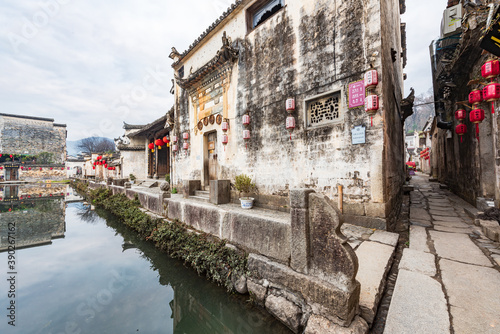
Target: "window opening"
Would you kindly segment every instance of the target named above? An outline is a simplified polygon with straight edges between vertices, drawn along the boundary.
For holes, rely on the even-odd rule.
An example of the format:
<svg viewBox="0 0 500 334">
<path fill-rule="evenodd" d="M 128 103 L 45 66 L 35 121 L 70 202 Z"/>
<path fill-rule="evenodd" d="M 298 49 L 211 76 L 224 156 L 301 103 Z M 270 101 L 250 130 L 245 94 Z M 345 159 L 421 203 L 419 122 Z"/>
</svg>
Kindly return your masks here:
<svg viewBox="0 0 500 334">
<path fill-rule="evenodd" d="M 283 6 L 283 0 L 272 0 L 268 2 L 253 14 L 252 21 L 252 29 L 256 27 L 262 23 L 274 14 L 280 10 Z"/>
</svg>

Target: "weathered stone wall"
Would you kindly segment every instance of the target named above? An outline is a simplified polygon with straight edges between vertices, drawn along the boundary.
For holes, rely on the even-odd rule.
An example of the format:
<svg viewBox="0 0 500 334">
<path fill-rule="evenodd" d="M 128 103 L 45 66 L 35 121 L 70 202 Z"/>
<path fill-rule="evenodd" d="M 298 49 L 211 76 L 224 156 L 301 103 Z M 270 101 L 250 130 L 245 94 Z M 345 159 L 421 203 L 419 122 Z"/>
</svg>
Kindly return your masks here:
<svg viewBox="0 0 500 334">
<path fill-rule="evenodd" d="M 67 131 L 65 125 L 54 124 L 53 120 L 37 118 L 24 117 L 15 117 L 4 114 L 0 115 L 0 153 L 7 154 L 37 155 L 43 152 L 53 153 L 54 163 L 63 163 L 66 159 L 66 143 Z"/>
<path fill-rule="evenodd" d="M 25 167 L 19 171 L 19 176 L 21 181 L 34 182 L 51 180 L 52 181 L 59 181 L 67 179 L 67 172 L 65 167 L 58 166 L 54 167 L 50 166 L 31 166 L 29 167 Z"/>
<path fill-rule="evenodd" d="M 186 74 L 194 72 L 210 60 L 220 47 L 223 30 L 232 38 L 232 46 L 240 51 L 237 64 L 233 66 L 230 83 L 225 96 L 227 104 L 221 114 L 230 121 L 229 142 L 225 149 L 221 143 L 221 126 L 209 125 L 200 131 L 196 130 L 197 115 L 193 101 L 186 90 L 176 86 L 176 123 L 174 132 L 180 136 L 184 132 L 190 132 L 189 151 L 182 150 L 174 155 L 174 184 L 186 179 L 201 179 L 203 185 L 207 161 L 204 134 L 217 130 L 218 179 L 234 179 L 240 172 L 250 175 L 257 184 L 260 195 L 277 197 L 276 203 L 282 202 L 279 198 L 288 198 L 290 188 L 311 188 L 332 198 L 337 198 L 337 185 L 343 185 L 345 208 L 355 215 L 386 218 L 397 212 L 400 187 L 403 181 L 404 142 L 398 108 L 402 93 L 402 72 L 400 58 L 393 65 L 390 49 L 401 52 L 399 3 L 389 0 L 383 2 L 375 1 L 296 1 L 287 1 L 286 6 L 247 35 L 244 10 L 233 14 L 233 18 L 225 23 L 200 45 L 197 51 L 182 60 Z M 373 127 L 363 107 L 348 109 L 348 84 L 363 79 L 363 73 L 372 66 L 378 70 L 381 81 L 375 92 L 381 97 L 381 110 L 373 117 Z M 310 126 L 307 109 L 307 101 L 320 95 L 339 92 L 338 117 L 330 123 Z M 296 109 L 293 113 L 297 126 L 291 137 L 285 128 L 286 117 L 285 102 L 288 97 L 295 97 Z M 366 127 L 366 144 L 351 145 L 351 129 L 361 125 Z M 245 142 L 242 137 L 242 117 L 246 112 L 251 116 L 251 139 Z"/>
</svg>

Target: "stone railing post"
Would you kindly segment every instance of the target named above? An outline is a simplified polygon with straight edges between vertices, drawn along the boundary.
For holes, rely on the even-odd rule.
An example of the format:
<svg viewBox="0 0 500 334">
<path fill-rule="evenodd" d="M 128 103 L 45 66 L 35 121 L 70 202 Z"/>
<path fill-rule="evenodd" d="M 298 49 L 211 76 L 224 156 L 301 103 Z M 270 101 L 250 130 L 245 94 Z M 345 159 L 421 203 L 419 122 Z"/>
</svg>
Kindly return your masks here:
<svg viewBox="0 0 500 334">
<path fill-rule="evenodd" d="M 290 191 L 291 237 L 291 254 L 290 267 L 295 271 L 306 274 L 308 273 L 308 262 L 310 250 L 309 229 L 309 194 L 314 193 L 314 190 L 308 189 L 295 189 Z"/>
</svg>

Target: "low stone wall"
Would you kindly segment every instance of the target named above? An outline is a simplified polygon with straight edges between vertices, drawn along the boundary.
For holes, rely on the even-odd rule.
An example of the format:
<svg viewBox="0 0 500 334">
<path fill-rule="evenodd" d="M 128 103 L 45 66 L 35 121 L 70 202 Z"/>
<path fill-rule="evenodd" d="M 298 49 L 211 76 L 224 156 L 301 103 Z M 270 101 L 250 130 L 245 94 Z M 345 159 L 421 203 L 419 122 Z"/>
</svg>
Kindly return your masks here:
<svg viewBox="0 0 500 334">
<path fill-rule="evenodd" d="M 271 258 L 279 262 L 288 264 L 290 259 L 290 239 L 291 227 L 289 221 L 266 218 L 254 215 L 250 212 L 235 211 L 223 206 L 220 207 L 202 203 L 194 203 L 177 199 L 166 199 L 167 215 L 169 219 L 177 219 L 199 230 L 216 236 L 221 239 L 225 239 L 243 249 L 249 252 L 255 252 Z"/>
<path fill-rule="evenodd" d="M 238 291 L 248 291 L 254 299 L 295 333 L 321 333 L 325 327 L 336 333 L 365 333 L 369 330 L 366 321 L 359 316 L 360 283 L 355 279 L 358 268 L 357 256 L 340 231 L 343 219 L 333 203 L 324 196 L 316 194 L 310 190 L 291 190 L 290 214 L 267 212 L 258 214 L 250 210 L 243 210 L 230 205 L 222 205 L 216 206 L 184 199 L 179 196 L 167 199 L 163 192 L 155 193 L 100 183 L 88 182 L 91 189 L 108 187 L 115 194 L 124 194 L 131 199 L 138 198 L 143 207 L 154 213 L 166 216 L 170 219 L 177 219 L 196 229 L 215 236 L 249 252 L 248 268 L 250 275 L 240 279 Z"/>
</svg>

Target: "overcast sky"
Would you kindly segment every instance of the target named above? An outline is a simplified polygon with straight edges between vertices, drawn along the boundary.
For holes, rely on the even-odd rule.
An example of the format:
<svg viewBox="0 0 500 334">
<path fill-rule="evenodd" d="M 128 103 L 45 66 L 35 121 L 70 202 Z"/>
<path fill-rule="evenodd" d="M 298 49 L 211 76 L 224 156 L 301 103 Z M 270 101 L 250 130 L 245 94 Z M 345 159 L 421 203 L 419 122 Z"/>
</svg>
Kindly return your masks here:
<svg viewBox="0 0 500 334">
<path fill-rule="evenodd" d="M 169 92 L 173 75 L 169 55 L 172 45 L 182 52 L 212 23 L 223 13 L 233 0 L 186 0 L 182 1 L 164 0 L 49 0 L 35 1 L 1 0 L 0 5 L 0 21 L 2 25 L 0 32 L 0 113 L 6 113 L 54 118 L 57 123 L 68 124 L 68 140 L 76 140 L 93 135 L 115 137 L 123 134 L 123 121 L 134 124 L 145 124 L 162 116 L 173 105 L 173 97 Z M 417 95 L 428 90 L 431 86 L 428 45 L 438 36 L 442 12 L 446 5 L 447 0 L 406 0 L 407 12 L 401 19 L 407 23 L 408 63 L 405 71 L 408 75 L 405 91 L 414 86 Z"/>
</svg>

